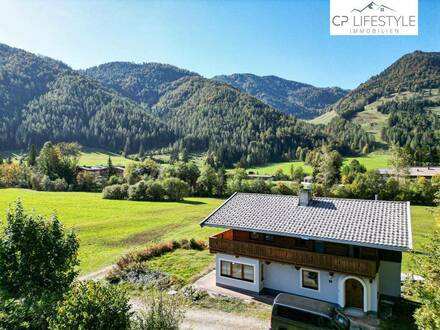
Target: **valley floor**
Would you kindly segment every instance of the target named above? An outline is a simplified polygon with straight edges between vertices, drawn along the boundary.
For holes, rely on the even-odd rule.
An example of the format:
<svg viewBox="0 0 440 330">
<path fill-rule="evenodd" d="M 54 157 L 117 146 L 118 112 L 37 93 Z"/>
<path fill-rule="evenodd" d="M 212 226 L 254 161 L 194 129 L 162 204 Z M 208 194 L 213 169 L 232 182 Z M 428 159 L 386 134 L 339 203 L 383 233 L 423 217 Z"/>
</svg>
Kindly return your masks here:
<svg viewBox="0 0 440 330">
<path fill-rule="evenodd" d="M 100 270 L 114 263 L 122 255 L 130 251 L 148 246 L 153 243 L 169 241 L 175 239 L 188 239 L 193 238 L 207 241 L 208 237 L 220 230 L 209 228 L 200 228 L 199 223 L 203 219 L 222 203 L 222 199 L 206 198 L 188 198 L 181 202 L 144 202 L 109 200 L 102 199 L 100 193 L 69 192 L 39 192 L 21 189 L 0 189 L 0 225 L 4 225 L 6 211 L 19 197 L 23 202 L 25 208 L 48 216 L 55 212 L 67 228 L 71 228 L 77 232 L 80 242 L 80 270 L 83 275 Z M 152 266 L 171 273 L 184 282 L 189 282 L 215 259 L 206 251 L 200 252 L 180 252 L 176 254 L 162 257 L 151 261 Z M 440 208 L 420 206 L 411 206 L 414 248 L 419 251 L 437 225 L 434 212 L 438 212 Z M 179 267 L 179 263 L 185 265 L 194 258 L 199 262 L 193 268 Z M 403 265 L 403 271 L 407 271 L 409 255 L 405 254 Z"/>
</svg>

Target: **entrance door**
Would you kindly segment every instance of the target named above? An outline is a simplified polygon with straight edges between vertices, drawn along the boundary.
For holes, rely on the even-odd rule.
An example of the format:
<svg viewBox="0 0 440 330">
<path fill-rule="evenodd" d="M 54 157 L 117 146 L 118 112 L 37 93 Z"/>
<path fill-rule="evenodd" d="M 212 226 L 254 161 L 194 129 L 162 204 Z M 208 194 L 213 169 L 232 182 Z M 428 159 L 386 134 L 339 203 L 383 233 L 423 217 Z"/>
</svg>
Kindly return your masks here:
<svg viewBox="0 0 440 330">
<path fill-rule="evenodd" d="M 354 279 L 349 279 L 345 281 L 345 306 L 348 307 L 354 307 L 358 308 L 363 309 L 363 294 L 364 296 L 363 287 L 362 285 L 358 280 Z"/>
</svg>

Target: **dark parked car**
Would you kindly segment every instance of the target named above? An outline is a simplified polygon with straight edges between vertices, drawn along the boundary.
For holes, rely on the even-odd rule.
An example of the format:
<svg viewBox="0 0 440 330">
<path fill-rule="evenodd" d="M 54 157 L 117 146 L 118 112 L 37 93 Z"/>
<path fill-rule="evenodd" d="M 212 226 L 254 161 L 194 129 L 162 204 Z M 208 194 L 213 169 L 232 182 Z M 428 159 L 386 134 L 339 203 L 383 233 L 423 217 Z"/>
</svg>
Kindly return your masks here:
<svg viewBox="0 0 440 330">
<path fill-rule="evenodd" d="M 311 329 L 323 329 L 346 330 L 350 329 L 350 321 L 339 308 L 332 304 L 317 300 L 299 296 L 281 293 L 275 299 L 273 305 L 271 321 L 271 330 Z"/>
</svg>

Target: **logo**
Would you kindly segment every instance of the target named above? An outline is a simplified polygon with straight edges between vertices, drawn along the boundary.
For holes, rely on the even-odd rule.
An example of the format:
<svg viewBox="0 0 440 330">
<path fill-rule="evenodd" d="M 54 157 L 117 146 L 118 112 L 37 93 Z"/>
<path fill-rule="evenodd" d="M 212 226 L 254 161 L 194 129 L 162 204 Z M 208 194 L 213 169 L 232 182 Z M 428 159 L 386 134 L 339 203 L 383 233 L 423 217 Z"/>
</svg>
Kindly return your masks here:
<svg viewBox="0 0 440 330">
<path fill-rule="evenodd" d="M 418 35 L 418 0 L 379 0 L 375 1 L 367 0 L 330 0 L 330 35 L 366 35 L 370 36 L 411 35 Z"/>
</svg>

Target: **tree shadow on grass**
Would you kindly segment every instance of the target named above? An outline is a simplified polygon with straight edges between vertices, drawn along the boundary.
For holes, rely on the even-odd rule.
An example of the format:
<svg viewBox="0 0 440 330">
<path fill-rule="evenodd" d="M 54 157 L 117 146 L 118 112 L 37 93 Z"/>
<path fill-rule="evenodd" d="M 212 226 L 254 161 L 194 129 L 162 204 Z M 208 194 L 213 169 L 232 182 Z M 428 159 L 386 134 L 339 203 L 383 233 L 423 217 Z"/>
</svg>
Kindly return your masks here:
<svg viewBox="0 0 440 330">
<path fill-rule="evenodd" d="M 206 202 L 198 201 L 183 200 L 181 201 L 177 201 L 177 203 L 182 204 L 198 205 L 206 204 Z"/>
</svg>

